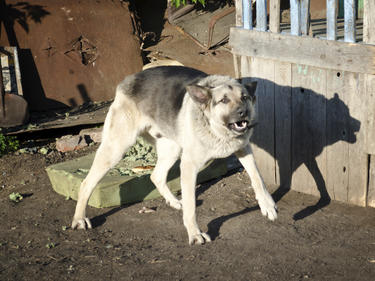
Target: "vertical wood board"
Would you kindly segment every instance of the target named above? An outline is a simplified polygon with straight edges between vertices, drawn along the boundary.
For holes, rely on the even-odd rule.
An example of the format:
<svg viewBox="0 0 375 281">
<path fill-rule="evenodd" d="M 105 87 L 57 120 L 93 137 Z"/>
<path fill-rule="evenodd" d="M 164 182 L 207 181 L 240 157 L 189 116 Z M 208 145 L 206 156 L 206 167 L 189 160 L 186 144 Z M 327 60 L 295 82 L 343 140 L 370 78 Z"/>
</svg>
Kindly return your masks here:
<svg viewBox="0 0 375 281">
<path fill-rule="evenodd" d="M 348 197 L 349 175 L 349 149 L 347 128 L 350 117 L 348 108 L 345 99 L 346 97 L 345 82 L 346 77 L 345 72 L 341 72 L 328 69 L 327 74 L 327 135 L 326 133 L 327 146 L 326 150 L 327 156 L 327 177 L 326 186 L 331 199 L 347 202 Z"/>
<path fill-rule="evenodd" d="M 291 35 L 300 36 L 301 34 L 301 26 L 300 19 L 301 19 L 300 12 L 301 14 L 300 4 L 301 4 L 299 0 L 290 0 L 290 10 L 291 30 Z"/>
<path fill-rule="evenodd" d="M 326 167 L 325 137 L 326 127 L 326 70 L 321 69 L 304 65 L 292 65 L 292 162 L 292 171 L 294 172 L 292 178 L 292 188 L 302 192 L 315 195 L 319 195 L 319 190 L 325 189 Z"/>
<path fill-rule="evenodd" d="M 367 205 L 371 207 L 375 207 L 375 164 L 375 155 L 371 155 L 370 157 L 369 155 L 370 161 L 369 182 L 369 186 L 367 198 Z"/>
<path fill-rule="evenodd" d="M 242 13 L 243 28 L 246 29 L 251 29 L 253 28 L 252 9 L 252 5 L 250 0 L 243 0 L 242 3 L 242 7 L 243 15 Z"/>
<path fill-rule="evenodd" d="M 366 109 L 368 106 L 366 102 L 365 75 L 356 73 L 347 72 L 345 75 L 346 91 L 346 99 L 350 114 L 348 122 L 347 134 L 347 138 L 349 142 L 349 157 L 348 166 L 349 178 L 348 201 L 350 203 L 362 206 L 366 205 L 368 173 L 368 156 L 365 151 L 366 135 Z"/>
<path fill-rule="evenodd" d="M 251 141 L 256 161 L 264 179 L 267 184 L 274 184 L 275 182 L 274 135 L 274 63 L 273 61 L 249 57 L 243 57 L 241 60 L 241 75 L 245 78 L 242 82 L 246 82 L 246 77 L 252 77 L 249 79 L 258 81 L 256 96 L 256 107 L 258 119 L 258 124 L 255 128 Z"/>
<path fill-rule="evenodd" d="M 301 33 L 304 35 L 308 35 L 309 30 L 310 26 L 310 0 L 301 0 L 300 8 L 301 10 L 300 14 L 301 18 Z"/>
<path fill-rule="evenodd" d="M 355 42 L 356 36 L 356 29 L 355 31 L 356 25 L 355 27 L 356 22 L 355 18 L 356 14 L 355 6 L 355 0 L 344 0 L 344 41 L 347 42 Z"/>
<path fill-rule="evenodd" d="M 275 148 L 276 170 L 276 183 L 286 188 L 290 188 L 292 175 L 291 166 L 291 142 L 292 110 L 291 98 L 292 90 L 291 86 L 292 72 L 292 67 L 290 63 L 279 62 L 275 62 Z"/>
<path fill-rule="evenodd" d="M 266 31 L 267 29 L 267 0 L 257 0 L 256 3 L 256 26 L 257 30 L 262 31 Z"/>
<path fill-rule="evenodd" d="M 270 12 L 269 27 L 270 31 L 276 33 L 280 33 L 280 4 L 281 0 L 270 0 Z"/>
<path fill-rule="evenodd" d="M 243 27 L 243 0 L 235 0 L 235 10 L 236 8 L 235 17 L 235 23 L 237 27 Z"/>
<path fill-rule="evenodd" d="M 327 0 L 327 6 L 326 10 L 327 18 L 327 39 L 330 40 L 336 40 L 337 36 L 337 8 L 336 10 L 337 4 L 337 0 Z"/>
</svg>

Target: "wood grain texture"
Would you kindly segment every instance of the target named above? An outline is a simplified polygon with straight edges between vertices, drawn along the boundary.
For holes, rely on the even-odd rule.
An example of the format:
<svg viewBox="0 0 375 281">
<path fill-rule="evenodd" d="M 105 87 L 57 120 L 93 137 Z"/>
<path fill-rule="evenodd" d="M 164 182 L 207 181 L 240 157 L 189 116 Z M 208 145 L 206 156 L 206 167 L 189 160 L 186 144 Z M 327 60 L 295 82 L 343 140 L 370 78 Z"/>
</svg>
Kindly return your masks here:
<svg viewBox="0 0 375 281">
<path fill-rule="evenodd" d="M 243 14 L 243 0 L 235 0 L 235 6 L 236 10 L 235 15 L 235 23 L 237 27 L 243 27 L 243 18 L 242 20 Z"/>
<path fill-rule="evenodd" d="M 251 81 L 258 81 L 256 93 L 256 107 L 258 119 L 258 125 L 255 127 L 253 136 L 251 137 L 251 141 L 256 161 L 259 167 L 262 176 L 266 184 L 275 184 L 275 161 L 274 157 L 275 153 L 274 148 L 275 147 L 274 138 L 274 63 L 271 61 L 261 59 L 246 57 L 241 57 L 241 73 L 244 83 Z"/>
<path fill-rule="evenodd" d="M 308 35 L 309 30 L 310 26 L 310 0 L 301 0 L 300 9 L 301 9 L 300 13 L 301 21 L 301 34 L 304 35 Z"/>
<path fill-rule="evenodd" d="M 270 31 L 276 33 L 280 33 L 280 4 L 281 0 L 270 0 L 270 12 L 269 27 Z"/>
<path fill-rule="evenodd" d="M 355 0 L 344 0 L 344 40 L 347 42 L 355 42 L 356 35 L 356 30 L 355 26 L 356 22 L 356 9 Z"/>
<path fill-rule="evenodd" d="M 336 41 L 323 40 L 315 38 L 291 36 L 269 32 L 261 32 L 254 30 L 244 30 L 236 28 L 231 28 L 230 37 L 230 45 L 234 53 L 244 55 L 281 61 L 299 64 L 303 64 L 330 69 L 371 74 L 375 74 L 375 45 L 357 44 Z"/>
<path fill-rule="evenodd" d="M 327 0 L 327 6 L 326 10 L 327 16 L 327 39 L 330 40 L 336 40 L 337 36 L 337 0 Z"/>
<path fill-rule="evenodd" d="M 366 43 L 375 44 L 375 13 L 374 15 L 375 7 L 375 1 L 371 0 L 364 0 L 364 8 L 363 25 L 364 25 L 363 32 L 363 41 Z"/>
<path fill-rule="evenodd" d="M 366 205 L 368 173 L 368 156 L 365 150 L 366 136 L 366 109 L 368 105 L 366 101 L 365 79 L 365 75 L 351 72 L 346 72 L 345 77 L 346 103 L 349 110 L 349 115 L 346 136 L 349 146 L 349 164 L 348 168 L 349 176 L 348 202 L 354 204 L 362 206 Z"/>
<path fill-rule="evenodd" d="M 291 85 L 292 81 L 292 67 L 290 63 L 278 62 L 274 62 L 275 66 L 275 147 L 276 169 L 276 183 L 285 188 L 290 188 L 292 174 L 291 159 L 291 147 L 292 105 L 291 101 L 292 97 L 292 90 Z"/>
<path fill-rule="evenodd" d="M 367 206 L 374 207 L 375 207 L 375 164 L 375 155 L 369 155 L 370 170 L 369 171 L 369 185 L 367 197 Z"/>
<path fill-rule="evenodd" d="M 347 79 L 344 72 L 340 72 L 332 70 L 327 71 L 327 93 L 327 133 L 326 137 L 327 141 L 327 179 L 326 184 L 329 195 L 332 199 L 346 202 L 348 198 L 349 178 L 349 145 L 347 141 L 349 136 L 348 131 L 349 114 L 345 99 L 346 98 L 345 79 Z"/>
<path fill-rule="evenodd" d="M 299 191 L 310 194 L 319 195 L 322 191 L 326 191 L 325 181 L 326 175 L 326 153 L 324 149 L 326 142 L 325 138 L 326 128 L 326 70 L 324 70 L 304 65 L 292 65 L 292 171 L 294 171 L 292 178 L 292 188 Z"/>
<path fill-rule="evenodd" d="M 257 30 L 262 31 L 266 31 L 267 29 L 267 1 L 265 0 L 257 0 L 256 3 L 256 26 Z"/>
<path fill-rule="evenodd" d="M 247 30 L 252 29 L 253 29 L 252 9 L 251 1 L 247 0 L 243 0 L 242 3 L 242 16 L 243 28 Z"/>
<path fill-rule="evenodd" d="M 290 0 L 290 13 L 291 31 L 291 35 L 298 36 L 302 35 L 301 34 L 301 4 L 300 0 Z"/>
</svg>

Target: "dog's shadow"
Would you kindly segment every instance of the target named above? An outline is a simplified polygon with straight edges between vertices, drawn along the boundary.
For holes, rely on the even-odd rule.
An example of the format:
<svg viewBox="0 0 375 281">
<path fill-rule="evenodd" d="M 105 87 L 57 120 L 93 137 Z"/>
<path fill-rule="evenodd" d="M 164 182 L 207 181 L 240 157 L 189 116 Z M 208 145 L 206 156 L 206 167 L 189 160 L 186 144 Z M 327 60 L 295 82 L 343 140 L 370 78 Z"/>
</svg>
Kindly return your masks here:
<svg viewBox="0 0 375 281">
<path fill-rule="evenodd" d="M 261 90 L 257 89 L 257 105 L 258 111 L 265 108 L 269 98 L 273 98 L 274 111 L 277 105 L 275 97 L 268 95 L 261 96 L 263 86 L 263 92 L 271 88 L 279 87 L 281 92 L 291 93 L 288 99 L 291 106 L 285 107 L 289 112 L 275 112 L 274 118 L 261 118 L 270 112 L 262 112 L 258 121 L 260 125 L 255 128 L 251 141 L 260 148 L 264 150 L 274 158 L 279 167 L 280 185 L 272 195 L 276 202 L 280 201 L 290 190 L 294 172 L 303 164 L 313 178 L 320 197 L 316 203 L 301 210 L 293 215 L 293 220 L 301 220 L 330 204 L 331 198 L 327 190 L 325 179 L 320 169 L 316 158 L 323 152 L 324 148 L 340 141 L 352 144 L 357 141 L 356 134 L 360 129 L 361 123 L 350 115 L 349 107 L 342 101 L 336 92 L 330 99 L 309 89 L 287 87 L 278 85 L 271 81 L 257 78 Z M 273 130 L 273 141 L 264 141 L 263 130 L 274 127 L 279 118 L 284 122 L 289 122 L 291 131 L 285 133 L 291 134 L 289 142 L 276 142 L 276 129 Z M 214 240 L 219 235 L 221 226 L 227 221 L 233 218 L 259 209 L 259 206 L 252 206 L 235 213 L 219 217 L 211 221 L 208 225 L 208 232 Z M 319 118 L 314 118 L 313 114 L 322 114 L 322 111 L 325 117 L 324 124 L 318 124 Z M 312 112 L 312 108 L 316 108 L 317 104 L 322 108 L 320 113 Z M 285 153 L 279 153 L 286 150 L 290 154 L 285 158 Z M 315 139 L 324 139 L 324 141 L 314 142 Z M 275 122 L 270 125 L 266 122 Z"/>
</svg>

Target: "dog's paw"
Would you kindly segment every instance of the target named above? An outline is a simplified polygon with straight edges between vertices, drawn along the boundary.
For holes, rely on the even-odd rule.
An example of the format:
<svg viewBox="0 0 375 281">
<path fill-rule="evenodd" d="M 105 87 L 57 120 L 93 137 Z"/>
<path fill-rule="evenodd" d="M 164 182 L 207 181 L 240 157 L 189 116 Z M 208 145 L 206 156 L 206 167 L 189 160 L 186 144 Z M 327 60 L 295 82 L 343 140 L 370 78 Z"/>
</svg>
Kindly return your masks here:
<svg viewBox="0 0 375 281">
<path fill-rule="evenodd" d="M 262 215 L 268 217 L 269 220 L 274 221 L 277 217 L 277 207 L 271 195 L 267 193 L 266 195 L 261 198 L 257 198 L 260 209 L 261 209 Z"/>
<path fill-rule="evenodd" d="M 90 218 L 85 217 L 83 218 L 73 218 L 72 224 L 71 227 L 73 229 L 91 229 L 92 227 L 91 223 L 89 219 Z"/>
<path fill-rule="evenodd" d="M 175 198 L 171 200 L 166 200 L 167 204 L 173 208 L 179 210 L 183 209 L 182 208 L 182 204 L 181 200 L 179 200 L 176 198 Z"/>
<path fill-rule="evenodd" d="M 205 233 L 201 232 L 191 235 L 189 235 L 189 244 L 191 245 L 196 244 L 201 245 L 207 242 L 211 242 L 211 239 L 209 235 Z"/>
</svg>

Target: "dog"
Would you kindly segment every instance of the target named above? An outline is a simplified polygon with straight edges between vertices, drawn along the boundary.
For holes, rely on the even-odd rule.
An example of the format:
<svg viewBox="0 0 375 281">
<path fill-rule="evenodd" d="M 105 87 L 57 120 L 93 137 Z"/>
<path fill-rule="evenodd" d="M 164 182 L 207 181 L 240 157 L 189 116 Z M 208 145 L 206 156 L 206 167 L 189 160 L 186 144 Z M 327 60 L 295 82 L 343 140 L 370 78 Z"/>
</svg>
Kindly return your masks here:
<svg viewBox="0 0 375 281">
<path fill-rule="evenodd" d="M 208 161 L 218 158 L 226 158 L 234 153 L 248 173 L 262 214 L 272 221 L 277 218 L 277 208 L 273 199 L 267 190 L 256 165 L 249 141 L 256 122 L 255 101 L 256 81 L 243 86 L 239 81 L 228 76 L 210 75 L 195 69 L 181 66 L 162 66 L 153 68 L 128 76 L 117 86 L 115 98 L 109 109 L 103 128 L 102 141 L 96 153 L 91 169 L 81 185 L 71 229 L 84 229 L 93 227 L 85 213 L 88 200 L 99 180 L 115 165 L 120 161 L 127 149 L 134 144 L 138 134 L 154 142 L 158 156 L 156 165 L 150 177 L 159 192 L 170 206 L 183 212 L 183 222 L 188 234 L 189 244 L 203 244 L 211 241 L 209 235 L 201 231 L 196 221 L 196 201 L 195 194 L 197 173 Z M 178 200 L 171 192 L 167 185 L 168 171 L 178 159 L 180 159 L 181 181 L 181 191 L 182 199 Z"/>
</svg>

